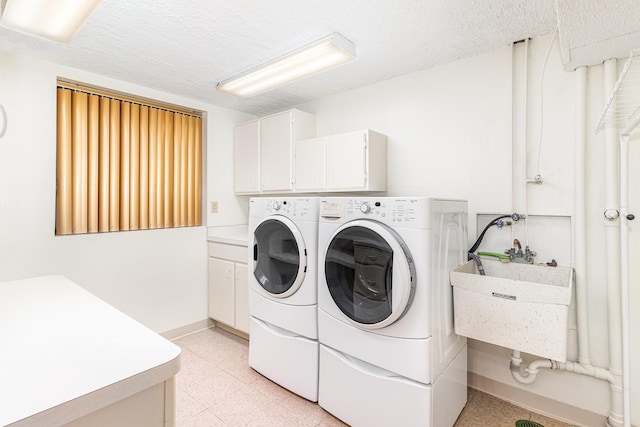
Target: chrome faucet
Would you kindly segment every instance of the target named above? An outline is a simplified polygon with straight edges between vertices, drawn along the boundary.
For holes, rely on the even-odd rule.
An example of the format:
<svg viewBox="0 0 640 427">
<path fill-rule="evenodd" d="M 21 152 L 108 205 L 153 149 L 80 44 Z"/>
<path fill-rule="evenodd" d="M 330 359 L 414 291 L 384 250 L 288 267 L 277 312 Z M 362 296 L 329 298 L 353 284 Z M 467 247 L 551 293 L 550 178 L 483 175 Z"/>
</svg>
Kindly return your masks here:
<svg viewBox="0 0 640 427">
<path fill-rule="evenodd" d="M 537 254 L 535 251 L 531 251 L 528 244 L 523 252 L 522 247 L 518 239 L 514 239 L 513 246 L 512 248 L 505 250 L 505 254 L 509 256 L 511 262 L 534 264 L 534 259 Z"/>
</svg>

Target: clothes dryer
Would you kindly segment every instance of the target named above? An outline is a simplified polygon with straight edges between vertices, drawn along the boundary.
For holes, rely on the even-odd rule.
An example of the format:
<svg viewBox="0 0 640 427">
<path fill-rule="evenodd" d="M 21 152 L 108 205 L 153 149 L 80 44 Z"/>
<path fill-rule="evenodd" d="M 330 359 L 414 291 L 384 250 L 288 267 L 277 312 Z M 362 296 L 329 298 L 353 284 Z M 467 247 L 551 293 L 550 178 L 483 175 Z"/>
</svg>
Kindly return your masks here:
<svg viewBox="0 0 640 427">
<path fill-rule="evenodd" d="M 249 364 L 260 373 L 293 392 L 311 401 L 317 401 L 318 370 L 317 299 L 317 248 L 318 198 L 306 197 L 289 197 L 281 198 L 250 198 L 249 217 L 249 307 L 250 321 Z"/>
<path fill-rule="evenodd" d="M 350 425 L 373 426 L 402 425 L 438 427 L 452 426 L 466 402 L 466 340 L 453 332 L 452 290 L 449 281 L 449 271 L 464 262 L 467 243 L 467 203 L 463 201 L 441 200 L 430 198 L 348 197 L 344 198 L 323 198 L 320 202 L 318 260 L 318 319 L 320 350 L 319 381 L 319 405 Z"/>
</svg>

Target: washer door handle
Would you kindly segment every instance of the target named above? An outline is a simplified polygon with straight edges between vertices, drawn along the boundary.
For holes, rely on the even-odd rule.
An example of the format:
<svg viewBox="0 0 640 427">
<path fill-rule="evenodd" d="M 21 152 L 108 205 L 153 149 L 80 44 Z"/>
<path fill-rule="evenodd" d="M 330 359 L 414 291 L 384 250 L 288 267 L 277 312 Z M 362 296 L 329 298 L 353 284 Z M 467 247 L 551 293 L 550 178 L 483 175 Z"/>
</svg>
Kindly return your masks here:
<svg viewBox="0 0 640 427">
<path fill-rule="evenodd" d="M 258 253 L 258 247 L 257 243 L 255 243 L 253 249 L 253 260 L 256 261 L 257 261 Z"/>
</svg>

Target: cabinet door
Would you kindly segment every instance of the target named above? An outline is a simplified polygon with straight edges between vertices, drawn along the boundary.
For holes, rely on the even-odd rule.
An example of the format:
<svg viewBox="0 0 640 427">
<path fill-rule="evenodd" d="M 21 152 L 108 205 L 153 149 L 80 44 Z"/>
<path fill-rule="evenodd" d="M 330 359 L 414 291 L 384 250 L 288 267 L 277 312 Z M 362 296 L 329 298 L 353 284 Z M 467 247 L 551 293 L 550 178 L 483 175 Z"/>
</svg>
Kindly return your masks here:
<svg viewBox="0 0 640 427">
<path fill-rule="evenodd" d="M 234 262 L 208 257 L 208 311 L 209 317 L 233 327 L 235 320 L 235 291 L 234 268 Z"/>
<path fill-rule="evenodd" d="M 250 321 L 249 318 L 248 289 L 248 268 L 247 264 L 241 263 L 235 263 L 235 328 L 248 334 Z"/>
<path fill-rule="evenodd" d="M 327 190 L 363 189 L 366 188 L 367 179 L 366 172 L 366 134 L 362 132 L 331 136 L 326 138 L 327 186 Z"/>
<path fill-rule="evenodd" d="M 294 143 L 295 150 L 294 159 L 294 168 L 295 172 L 294 177 L 295 187 L 295 191 L 323 190 L 326 186 L 325 142 L 323 138 L 298 141 Z"/>
<path fill-rule="evenodd" d="M 260 183 L 259 178 L 260 174 L 259 153 L 259 121 L 255 121 L 239 125 L 234 130 L 234 189 L 236 193 L 258 193 L 260 189 Z"/>
<path fill-rule="evenodd" d="M 260 120 L 260 155 L 261 183 L 260 187 L 262 191 L 289 191 L 292 189 L 291 162 L 292 149 L 291 144 L 291 116 L 289 112 L 273 115 Z"/>
</svg>

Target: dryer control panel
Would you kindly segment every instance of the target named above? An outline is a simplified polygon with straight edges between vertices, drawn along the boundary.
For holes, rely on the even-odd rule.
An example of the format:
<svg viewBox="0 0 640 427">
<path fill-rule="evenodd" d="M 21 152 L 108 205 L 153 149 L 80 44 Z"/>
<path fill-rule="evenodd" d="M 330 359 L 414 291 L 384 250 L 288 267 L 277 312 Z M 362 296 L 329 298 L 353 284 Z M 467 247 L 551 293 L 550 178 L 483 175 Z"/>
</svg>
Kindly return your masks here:
<svg viewBox="0 0 640 427">
<path fill-rule="evenodd" d="M 377 198 L 371 197 L 364 198 L 325 198 L 320 200 L 320 220 L 328 221 L 360 219 L 364 218 L 373 219 L 392 225 L 415 227 L 421 227 L 427 226 L 432 199 L 423 197 L 405 198 L 381 197 Z"/>
</svg>

